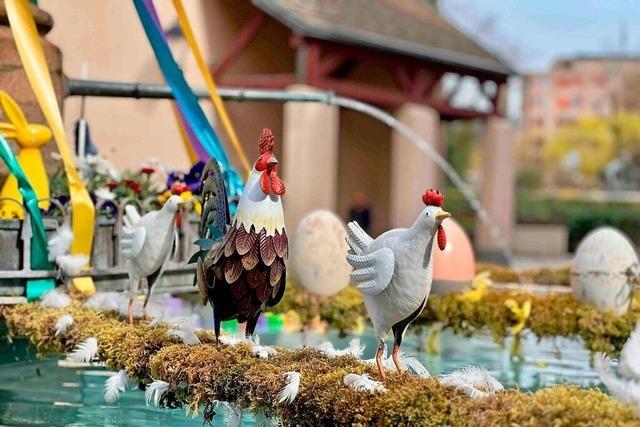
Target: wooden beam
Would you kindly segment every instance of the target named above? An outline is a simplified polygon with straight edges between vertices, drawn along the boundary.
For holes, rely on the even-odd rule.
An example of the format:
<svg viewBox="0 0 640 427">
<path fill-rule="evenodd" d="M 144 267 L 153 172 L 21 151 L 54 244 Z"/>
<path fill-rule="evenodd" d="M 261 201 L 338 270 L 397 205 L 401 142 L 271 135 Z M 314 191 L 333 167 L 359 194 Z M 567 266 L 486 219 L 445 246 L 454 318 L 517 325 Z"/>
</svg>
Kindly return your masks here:
<svg viewBox="0 0 640 427">
<path fill-rule="evenodd" d="M 404 103 L 411 102 L 425 105 L 430 107 L 437 111 L 445 119 L 462 119 L 481 118 L 488 117 L 491 113 L 480 112 L 475 110 L 455 108 L 443 101 L 431 99 L 423 97 L 413 97 L 396 90 L 382 88 L 360 83 L 328 78 L 321 78 L 315 86 L 322 89 L 333 91 L 340 95 L 350 97 L 379 106 L 384 107 L 396 108 Z"/>
<path fill-rule="evenodd" d="M 395 78 L 398 84 L 402 90 L 405 94 L 411 94 L 413 90 L 412 91 L 413 85 L 413 79 L 410 75 L 407 67 L 401 64 L 397 64 L 393 70 Z"/>
<path fill-rule="evenodd" d="M 211 68 L 212 73 L 214 77 L 218 77 L 238 58 L 241 53 L 255 38 L 259 32 L 264 26 L 267 21 L 267 15 L 263 12 L 259 10 L 242 28 L 227 51 Z"/>
<path fill-rule="evenodd" d="M 306 79 L 305 83 L 310 85 L 315 86 L 318 80 L 321 76 L 320 69 L 320 57 L 321 53 L 320 46 L 316 43 L 310 43 L 307 47 L 306 62 L 307 60 L 306 69 Z"/>
<path fill-rule="evenodd" d="M 433 90 L 437 84 L 444 73 L 442 70 L 427 72 L 424 68 L 420 68 L 417 72 L 413 84 L 412 95 L 416 96 L 420 96 L 431 97 Z"/>
<path fill-rule="evenodd" d="M 319 74 L 322 76 L 328 76 L 342 66 L 349 59 L 342 55 L 334 53 L 326 53 L 323 57 L 319 65 Z"/>
</svg>

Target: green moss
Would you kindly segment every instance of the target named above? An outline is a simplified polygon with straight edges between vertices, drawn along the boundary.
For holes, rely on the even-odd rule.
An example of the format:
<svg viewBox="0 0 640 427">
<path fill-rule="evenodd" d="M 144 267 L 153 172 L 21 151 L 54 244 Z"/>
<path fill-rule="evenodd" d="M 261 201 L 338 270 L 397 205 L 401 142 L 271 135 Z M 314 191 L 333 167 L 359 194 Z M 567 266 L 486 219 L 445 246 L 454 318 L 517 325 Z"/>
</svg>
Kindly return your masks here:
<svg viewBox="0 0 640 427">
<path fill-rule="evenodd" d="M 385 383 L 388 392 L 373 395 L 354 391 L 342 383 L 346 373 L 367 373 L 376 378 L 375 367 L 361 362 L 351 356 L 329 359 L 316 349 L 308 348 L 297 350 L 278 349 L 277 355 L 268 359 L 255 358 L 247 344 L 239 344 L 234 347 L 213 343 L 210 332 L 198 333 L 204 344 L 189 347 L 166 335 L 165 325 L 152 326 L 142 323 L 132 327 L 114 316 L 83 307 L 77 300 L 65 309 L 43 309 L 37 303 L 5 308 L 2 314 L 12 335 L 28 337 L 41 352 L 66 352 L 88 337 L 95 336 L 98 340 L 100 357 L 112 370 L 125 369 L 129 375 L 137 377 L 143 386 L 154 378 L 168 382 L 171 386 L 161 402 L 168 407 L 185 407 L 192 412 L 203 411 L 206 421 L 213 419 L 216 400 L 233 402 L 244 409 L 264 411 L 268 414 L 278 416 L 286 426 L 348 425 L 441 426 L 529 426 L 546 425 L 569 426 L 591 425 L 608 426 L 630 426 L 638 423 L 633 410 L 620 404 L 597 389 L 585 390 L 564 386 L 553 387 L 531 394 L 510 390 L 482 399 L 470 399 L 461 393 L 443 386 L 434 378 L 417 378 L 390 372 Z M 440 314 L 451 316 L 451 322 L 465 330 L 458 315 L 454 316 L 451 307 L 476 321 L 476 326 L 481 327 L 482 319 L 497 319 L 507 315 L 491 314 L 491 308 L 500 303 L 502 296 L 490 294 L 487 308 L 458 306 L 446 298 L 439 302 Z M 301 372 L 300 392 L 292 405 L 277 402 L 277 395 L 284 385 L 283 374 L 290 371 Z M 624 333 L 628 325 L 619 319 L 611 318 L 593 330 L 594 335 L 606 340 Z M 72 313 L 76 322 L 67 332 L 55 338 L 51 332 L 58 317 L 65 312 Z M 577 307 L 575 321 L 594 321 L 590 316 L 580 316 L 581 307 Z M 508 320 L 495 323 L 496 332 L 507 328 Z M 572 332 L 574 324 L 570 322 L 567 330 Z"/>
<path fill-rule="evenodd" d="M 468 336 L 482 332 L 489 332 L 499 344 L 517 322 L 513 313 L 505 305 L 506 300 L 515 299 L 520 307 L 527 299 L 532 301 L 532 311 L 524 326 L 540 338 L 559 336 L 584 339 L 586 348 L 592 351 L 603 351 L 613 355 L 619 352 L 640 318 L 640 307 L 636 307 L 624 316 L 601 312 L 594 307 L 580 303 L 567 293 L 552 293 L 545 295 L 535 295 L 524 292 L 502 291 L 490 291 L 477 303 L 459 300 L 455 294 L 430 296 L 426 307 L 421 316 L 413 322 L 413 326 L 427 326 L 436 322 L 443 328 L 450 328 L 456 333 Z M 295 311 L 300 314 L 303 324 L 308 324 L 313 318 L 318 316 L 332 328 L 344 333 L 359 329 L 359 320 L 368 318 L 361 295 L 355 288 L 348 288 L 331 298 L 319 298 L 301 291 L 297 286 L 290 284 L 284 299 L 276 309 L 280 312 Z"/>
</svg>

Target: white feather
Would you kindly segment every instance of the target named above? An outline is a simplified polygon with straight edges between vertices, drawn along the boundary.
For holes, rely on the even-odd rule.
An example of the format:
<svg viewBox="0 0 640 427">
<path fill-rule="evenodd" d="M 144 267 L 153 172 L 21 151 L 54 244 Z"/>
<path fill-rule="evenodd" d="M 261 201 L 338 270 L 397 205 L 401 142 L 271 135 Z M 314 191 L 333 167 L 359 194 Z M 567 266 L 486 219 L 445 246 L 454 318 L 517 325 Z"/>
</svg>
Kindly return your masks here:
<svg viewBox="0 0 640 427">
<path fill-rule="evenodd" d="M 58 336 L 63 333 L 73 324 L 74 320 L 71 314 L 66 313 L 59 317 L 56 322 L 55 327 L 55 336 Z"/>
<path fill-rule="evenodd" d="M 219 337 L 219 341 L 223 344 L 231 346 L 235 346 L 237 344 L 243 342 L 250 342 L 244 337 L 232 335 L 222 335 Z"/>
<path fill-rule="evenodd" d="M 640 323 L 639 321 L 635 328 L 621 350 L 618 370 L 621 376 L 627 379 L 633 379 L 640 382 Z"/>
<path fill-rule="evenodd" d="M 633 379 L 624 378 L 617 375 L 613 371 L 610 359 L 603 353 L 598 353 L 594 355 L 594 366 L 602 382 L 608 389 L 614 397 L 622 403 L 628 405 L 635 404 L 640 416 L 640 382 Z"/>
<path fill-rule="evenodd" d="M 238 405 L 228 402 L 224 402 L 218 401 L 217 405 L 218 409 L 222 409 L 225 414 L 225 425 L 229 427 L 240 427 L 242 422 L 242 411 Z"/>
<path fill-rule="evenodd" d="M 400 352 L 400 361 L 402 366 L 403 364 L 406 368 L 408 370 L 418 377 L 430 377 L 429 373 L 425 366 L 415 357 L 402 352 Z"/>
<path fill-rule="evenodd" d="M 349 342 L 349 346 L 342 350 L 336 350 L 331 342 L 326 341 L 314 347 L 324 353 L 327 357 L 332 358 L 342 356 L 346 356 L 351 355 L 357 358 L 361 357 L 364 351 L 364 346 L 361 345 L 359 338 L 354 338 Z"/>
<path fill-rule="evenodd" d="M 59 227 L 53 236 L 49 239 L 48 244 L 48 253 L 49 261 L 53 261 L 57 259 L 57 257 L 67 254 L 70 248 L 71 244 L 73 240 L 73 233 L 69 223 L 66 222 Z"/>
<path fill-rule="evenodd" d="M 84 302 L 85 307 L 107 311 L 119 311 L 122 307 L 127 305 L 127 297 L 122 292 L 97 292 Z"/>
<path fill-rule="evenodd" d="M 425 366 L 416 358 L 402 351 L 399 352 L 400 367 L 404 370 L 408 370 L 416 376 L 421 377 L 430 377 L 429 373 Z M 383 365 L 386 370 L 396 370 L 396 367 L 391 356 L 390 357 L 383 359 Z M 377 359 L 374 358 L 365 360 L 366 363 L 375 364 Z"/>
<path fill-rule="evenodd" d="M 461 391 L 471 398 L 479 398 L 488 396 L 504 389 L 501 383 L 494 379 L 484 367 L 465 367 L 443 376 L 439 380 L 441 384 L 455 388 Z"/>
<path fill-rule="evenodd" d="M 41 298 L 40 305 L 45 308 L 63 308 L 67 307 L 70 303 L 71 299 L 68 294 L 65 293 L 56 289 L 54 289 L 45 293 Z"/>
<path fill-rule="evenodd" d="M 169 383 L 159 380 L 155 380 L 146 386 L 145 393 L 145 398 L 146 404 L 148 407 L 152 401 L 157 408 L 158 407 L 162 398 L 169 388 Z"/>
<path fill-rule="evenodd" d="M 283 403 L 290 404 L 294 401 L 298 393 L 300 384 L 301 374 L 298 372 L 293 371 L 291 372 L 287 372 L 283 375 L 285 378 L 286 384 L 278 394 L 277 398 L 279 403 Z"/>
<path fill-rule="evenodd" d="M 85 255 L 60 255 L 55 258 L 55 262 L 66 276 L 71 276 L 78 275 L 85 267 L 89 261 L 89 257 Z"/>
<path fill-rule="evenodd" d="M 277 354 L 277 353 L 276 349 L 270 346 L 254 345 L 252 347 L 252 354 L 260 358 L 266 359 Z"/>
<path fill-rule="evenodd" d="M 126 391 L 129 379 L 127 375 L 125 370 L 121 370 L 112 375 L 105 381 L 104 390 L 104 398 L 107 403 L 111 404 L 115 403 L 118 399 L 120 393 Z"/>
<path fill-rule="evenodd" d="M 176 328 L 172 328 L 167 331 L 167 335 L 179 337 L 184 344 L 191 345 L 198 345 L 202 343 L 195 333 L 195 330 L 193 326 L 189 324 L 182 324 Z"/>
<path fill-rule="evenodd" d="M 76 346 L 70 356 L 73 361 L 78 362 L 92 362 L 97 355 L 98 351 L 98 342 L 96 337 L 90 337 L 85 340 Z"/>
<path fill-rule="evenodd" d="M 381 382 L 370 379 L 368 374 L 359 375 L 357 374 L 347 374 L 344 378 L 344 384 L 352 388 L 357 391 L 364 391 L 373 394 L 380 392 L 381 393 L 385 393 L 388 391 Z"/>
</svg>

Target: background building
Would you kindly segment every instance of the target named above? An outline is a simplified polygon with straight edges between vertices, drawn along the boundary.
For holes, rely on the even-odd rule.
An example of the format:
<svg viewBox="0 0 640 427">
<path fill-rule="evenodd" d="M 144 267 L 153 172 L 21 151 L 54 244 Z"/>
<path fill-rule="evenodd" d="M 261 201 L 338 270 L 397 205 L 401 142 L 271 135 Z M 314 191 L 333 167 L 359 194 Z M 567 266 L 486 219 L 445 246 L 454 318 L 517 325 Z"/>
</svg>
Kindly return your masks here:
<svg viewBox="0 0 640 427">
<path fill-rule="evenodd" d="M 585 116 L 606 117 L 618 108 L 637 109 L 640 89 L 637 85 L 640 81 L 640 58 L 627 56 L 603 56 L 579 57 L 557 60 L 548 73 L 529 75 L 525 77 L 522 126 L 528 134 L 549 135 L 560 126 L 573 123 L 578 119 Z"/>
</svg>

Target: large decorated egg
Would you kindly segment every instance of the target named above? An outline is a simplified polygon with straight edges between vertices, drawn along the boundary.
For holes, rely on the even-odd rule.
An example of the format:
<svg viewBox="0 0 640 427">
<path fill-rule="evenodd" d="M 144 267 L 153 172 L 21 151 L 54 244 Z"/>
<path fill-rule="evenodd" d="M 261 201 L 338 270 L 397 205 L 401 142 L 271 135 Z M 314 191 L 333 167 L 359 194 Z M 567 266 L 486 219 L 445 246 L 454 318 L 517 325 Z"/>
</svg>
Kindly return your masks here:
<svg viewBox="0 0 640 427">
<path fill-rule="evenodd" d="M 469 287 L 475 275 L 475 259 L 472 246 L 470 240 L 462 227 L 454 220 L 454 219 L 450 218 L 442 222 L 446 237 L 446 245 L 443 251 L 436 247 L 434 249 L 434 258 L 432 293 L 437 294 L 441 294 L 459 292 Z"/>
<path fill-rule="evenodd" d="M 336 294 L 349 284 L 351 268 L 345 258 L 348 248 L 346 241 L 347 231 L 341 219 L 331 212 L 326 210 L 318 210 L 310 213 L 301 220 L 291 240 L 289 262 L 287 267 L 291 278 L 310 293 L 323 296 L 331 296 Z"/>
<path fill-rule="evenodd" d="M 627 237 L 619 231 L 611 227 L 601 227 L 589 233 L 580 243 L 577 248 L 571 272 L 571 285 L 575 297 L 582 302 L 593 305 L 603 311 L 611 311 L 618 315 L 623 315 L 628 311 L 631 301 L 631 292 L 630 275 L 637 268 L 638 260 L 635 250 Z"/>
</svg>

